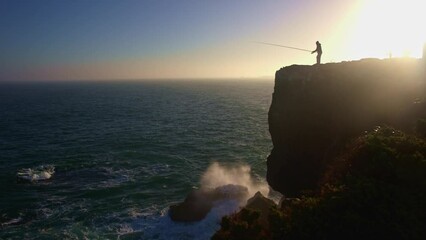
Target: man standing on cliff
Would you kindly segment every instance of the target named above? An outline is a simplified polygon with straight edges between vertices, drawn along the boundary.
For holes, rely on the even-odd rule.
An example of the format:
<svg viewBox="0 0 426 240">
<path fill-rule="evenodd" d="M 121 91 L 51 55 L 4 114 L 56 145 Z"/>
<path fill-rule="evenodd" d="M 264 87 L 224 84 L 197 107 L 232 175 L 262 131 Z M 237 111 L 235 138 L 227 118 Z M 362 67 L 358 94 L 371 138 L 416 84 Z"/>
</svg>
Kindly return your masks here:
<svg viewBox="0 0 426 240">
<path fill-rule="evenodd" d="M 321 43 L 320 45 L 319 41 L 316 41 L 316 49 L 314 51 L 313 50 L 311 54 L 315 53 L 316 51 L 317 53 L 317 64 L 320 64 L 321 60 L 322 50 Z"/>
</svg>

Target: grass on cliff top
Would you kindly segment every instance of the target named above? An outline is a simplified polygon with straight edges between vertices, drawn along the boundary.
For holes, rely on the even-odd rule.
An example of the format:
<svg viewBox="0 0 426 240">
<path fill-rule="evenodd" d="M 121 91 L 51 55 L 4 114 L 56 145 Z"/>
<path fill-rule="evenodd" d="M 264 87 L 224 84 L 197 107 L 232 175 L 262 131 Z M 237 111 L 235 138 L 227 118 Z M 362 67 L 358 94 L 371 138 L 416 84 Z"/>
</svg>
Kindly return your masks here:
<svg viewBox="0 0 426 240">
<path fill-rule="evenodd" d="M 406 134 L 391 128 L 379 128 L 374 131 L 359 138 L 349 147 L 347 152 L 333 163 L 326 174 L 321 188 L 317 193 L 294 200 L 288 201 L 270 212 L 268 226 L 261 227 L 257 218 L 259 215 L 246 210 L 229 217 L 225 217 L 222 221 L 222 229 L 214 235 L 212 239 L 426 239 L 426 212 L 425 208 L 426 198 L 426 144 L 425 139 Z"/>
</svg>

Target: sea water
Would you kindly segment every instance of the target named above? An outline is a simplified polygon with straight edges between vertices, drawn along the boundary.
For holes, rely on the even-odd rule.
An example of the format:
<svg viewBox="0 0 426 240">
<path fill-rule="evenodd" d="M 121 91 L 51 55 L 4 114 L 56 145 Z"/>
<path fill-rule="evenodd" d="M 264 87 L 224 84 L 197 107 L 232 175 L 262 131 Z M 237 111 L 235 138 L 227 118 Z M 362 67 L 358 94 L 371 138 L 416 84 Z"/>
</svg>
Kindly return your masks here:
<svg viewBox="0 0 426 240">
<path fill-rule="evenodd" d="M 196 223 L 173 223 L 167 214 L 168 207 L 183 200 L 190 191 L 200 187 L 200 180 L 207 168 L 214 163 L 224 167 L 249 166 L 251 177 L 256 181 L 263 182 L 266 174 L 266 159 L 272 147 L 268 129 L 267 116 L 273 90 L 273 80 L 159 80 L 133 82 L 129 81 L 0 83 L 0 239 L 98 239 L 207 239 L 218 229 L 220 216 L 236 209 L 232 202 L 215 208 L 204 220 Z M 55 167 L 55 173 L 50 180 L 30 183 L 17 182 L 16 172 L 22 168 L 35 168 L 49 163 Z"/>
</svg>

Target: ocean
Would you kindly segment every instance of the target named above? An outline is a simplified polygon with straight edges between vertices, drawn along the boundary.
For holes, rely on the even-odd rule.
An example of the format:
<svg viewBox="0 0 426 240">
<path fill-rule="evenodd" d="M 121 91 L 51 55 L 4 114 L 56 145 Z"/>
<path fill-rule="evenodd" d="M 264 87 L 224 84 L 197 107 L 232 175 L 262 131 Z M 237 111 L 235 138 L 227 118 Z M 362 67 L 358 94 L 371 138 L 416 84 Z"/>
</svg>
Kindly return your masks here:
<svg viewBox="0 0 426 240">
<path fill-rule="evenodd" d="M 220 217 L 225 213 L 236 210 L 229 206 L 222 206 L 209 213 L 206 219 L 195 223 L 176 223 L 171 221 L 167 213 L 169 205 L 182 201 L 189 192 L 200 187 L 200 179 L 212 163 L 225 168 L 244 166 L 249 167 L 253 182 L 264 182 L 266 173 L 266 159 L 272 148 L 272 144 L 268 130 L 267 115 L 273 91 L 273 80 L 160 80 L 155 81 L 38 82 L 16 83 L 0 83 L 0 239 L 208 239 L 219 227 Z M 56 172 L 50 180 L 30 183 L 18 182 L 16 176 L 18 170 L 24 168 L 35 168 L 47 164 L 54 165 Z"/>
</svg>

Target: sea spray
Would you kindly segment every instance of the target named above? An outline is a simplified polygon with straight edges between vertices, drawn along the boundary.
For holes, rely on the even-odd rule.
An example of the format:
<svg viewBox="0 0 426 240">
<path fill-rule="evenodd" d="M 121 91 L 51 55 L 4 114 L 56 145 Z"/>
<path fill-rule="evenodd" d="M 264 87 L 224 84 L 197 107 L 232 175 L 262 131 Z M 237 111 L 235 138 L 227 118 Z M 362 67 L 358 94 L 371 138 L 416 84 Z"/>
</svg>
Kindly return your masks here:
<svg viewBox="0 0 426 240">
<path fill-rule="evenodd" d="M 253 196 L 256 192 L 260 191 L 264 196 L 268 196 L 269 192 L 269 187 L 265 181 L 255 181 L 251 174 L 251 168 L 248 164 L 243 164 L 232 166 L 224 166 L 216 162 L 214 162 L 207 168 L 206 172 L 202 175 L 200 184 L 202 188 L 216 188 L 222 186 L 231 184 L 235 185 L 239 185 L 243 186 L 247 188 L 249 193 L 249 197 Z"/>
<path fill-rule="evenodd" d="M 184 201 L 170 206 L 169 215 L 173 221 L 180 222 L 195 222 L 203 220 L 210 211 L 215 207 L 221 205 L 225 202 L 231 200 L 238 202 L 238 206 L 242 207 L 246 205 L 248 199 L 258 192 L 262 193 L 268 196 L 269 190 L 266 184 L 262 183 L 258 183 L 253 180 L 250 174 L 250 167 L 247 165 L 241 165 L 225 167 L 216 162 L 211 164 L 200 179 L 201 189 L 195 189 L 188 193 Z"/>
<path fill-rule="evenodd" d="M 164 212 L 159 216 L 155 214 L 152 217 L 146 216 L 137 220 L 130 225 L 135 232 L 139 232 L 144 238 L 167 239 L 210 239 L 213 234 L 220 228 L 220 221 L 225 215 L 229 215 L 237 211 L 246 204 L 247 199 L 228 199 L 215 202 L 215 203 L 205 218 L 199 221 L 191 222 L 178 222 L 172 221 L 168 213 Z M 252 197 L 258 190 L 267 197 L 269 192 L 269 188 L 265 181 L 255 179 L 251 174 L 251 168 L 248 164 L 224 165 L 214 162 L 206 170 L 202 175 L 200 181 L 200 189 L 216 189 L 222 191 L 233 190 L 237 185 L 248 189 L 247 198 Z"/>
</svg>

